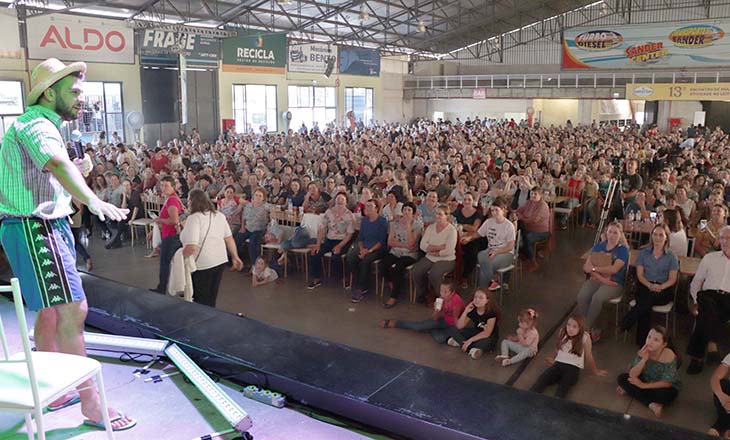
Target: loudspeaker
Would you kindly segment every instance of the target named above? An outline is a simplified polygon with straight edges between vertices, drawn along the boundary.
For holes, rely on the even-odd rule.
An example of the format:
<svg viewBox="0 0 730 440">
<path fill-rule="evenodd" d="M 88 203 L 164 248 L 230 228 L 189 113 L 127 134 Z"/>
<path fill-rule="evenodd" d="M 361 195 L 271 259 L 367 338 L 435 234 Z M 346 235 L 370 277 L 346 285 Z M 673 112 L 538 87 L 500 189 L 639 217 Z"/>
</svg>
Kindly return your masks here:
<svg viewBox="0 0 730 440">
<path fill-rule="evenodd" d="M 328 78 L 330 77 L 334 69 L 336 60 L 335 57 L 330 57 L 326 62 L 326 66 L 324 74 L 325 77 Z"/>
</svg>

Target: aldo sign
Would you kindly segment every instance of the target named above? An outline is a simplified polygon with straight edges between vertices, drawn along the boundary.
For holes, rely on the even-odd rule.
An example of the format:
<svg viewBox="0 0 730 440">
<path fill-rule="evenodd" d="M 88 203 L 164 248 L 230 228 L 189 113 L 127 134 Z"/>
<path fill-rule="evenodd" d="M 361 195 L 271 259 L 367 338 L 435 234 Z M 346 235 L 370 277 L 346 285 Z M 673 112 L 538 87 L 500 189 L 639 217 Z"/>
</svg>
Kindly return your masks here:
<svg viewBox="0 0 730 440">
<path fill-rule="evenodd" d="M 77 61 L 134 64 L 134 32 L 123 21 L 82 17 L 59 14 L 49 16 L 31 17 L 27 19 L 28 50 L 30 59 L 44 59 L 53 57 L 68 61 Z"/>
</svg>

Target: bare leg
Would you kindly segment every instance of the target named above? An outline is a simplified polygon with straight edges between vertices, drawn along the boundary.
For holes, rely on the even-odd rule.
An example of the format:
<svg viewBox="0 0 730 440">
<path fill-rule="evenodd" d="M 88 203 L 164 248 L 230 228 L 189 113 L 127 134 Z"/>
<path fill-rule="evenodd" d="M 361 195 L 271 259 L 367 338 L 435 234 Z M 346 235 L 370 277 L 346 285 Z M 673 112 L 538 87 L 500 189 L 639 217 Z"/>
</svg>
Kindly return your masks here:
<svg viewBox="0 0 730 440">
<path fill-rule="evenodd" d="M 55 306 L 58 318 L 57 337 L 58 348 L 60 352 L 82 356 L 86 356 L 83 334 L 83 327 L 88 309 L 87 300 Z M 103 415 L 98 392 L 91 379 L 78 386 L 81 399 L 82 414 L 90 420 L 97 422 L 102 421 Z M 119 428 L 129 424 L 130 420 L 125 418 L 112 423 L 113 428 Z M 109 414 L 113 419 L 119 413 L 109 407 Z"/>
<path fill-rule="evenodd" d="M 56 309 L 52 307 L 41 309 L 38 313 L 35 324 L 34 330 L 35 346 L 38 351 L 53 352 L 57 352 L 58 349 L 56 341 L 57 319 Z M 59 406 L 74 398 L 74 392 L 61 397 L 49 405 L 52 406 Z"/>
</svg>

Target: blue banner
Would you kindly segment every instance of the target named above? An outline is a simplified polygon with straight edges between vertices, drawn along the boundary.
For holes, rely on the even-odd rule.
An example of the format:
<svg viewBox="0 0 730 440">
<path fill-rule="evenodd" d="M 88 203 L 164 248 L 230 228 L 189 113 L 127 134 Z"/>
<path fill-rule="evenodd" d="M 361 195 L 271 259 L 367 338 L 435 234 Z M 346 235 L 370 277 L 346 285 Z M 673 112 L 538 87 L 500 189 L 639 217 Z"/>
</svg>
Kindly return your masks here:
<svg viewBox="0 0 730 440">
<path fill-rule="evenodd" d="M 367 76 L 379 76 L 380 70 L 380 54 L 379 49 L 374 49 L 347 47 L 339 47 L 339 70 L 341 74 Z"/>
</svg>

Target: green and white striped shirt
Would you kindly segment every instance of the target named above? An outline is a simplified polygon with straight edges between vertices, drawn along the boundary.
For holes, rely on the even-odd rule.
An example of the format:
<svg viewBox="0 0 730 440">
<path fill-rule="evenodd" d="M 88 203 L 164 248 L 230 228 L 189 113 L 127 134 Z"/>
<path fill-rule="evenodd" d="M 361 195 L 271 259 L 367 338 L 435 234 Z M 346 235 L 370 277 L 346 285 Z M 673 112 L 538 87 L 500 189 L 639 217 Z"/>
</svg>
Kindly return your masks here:
<svg viewBox="0 0 730 440">
<path fill-rule="evenodd" d="M 5 133 L 0 151 L 0 217 L 36 217 L 49 220 L 66 217 L 72 213 L 71 203 L 72 197 L 55 177 L 44 166 L 54 156 L 59 155 L 69 157 L 59 130 L 63 119 L 56 112 L 39 105 L 27 107 L 25 113 L 21 115 Z"/>
</svg>

